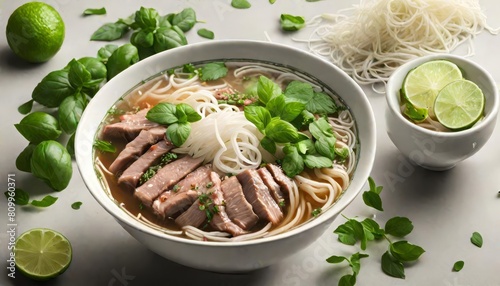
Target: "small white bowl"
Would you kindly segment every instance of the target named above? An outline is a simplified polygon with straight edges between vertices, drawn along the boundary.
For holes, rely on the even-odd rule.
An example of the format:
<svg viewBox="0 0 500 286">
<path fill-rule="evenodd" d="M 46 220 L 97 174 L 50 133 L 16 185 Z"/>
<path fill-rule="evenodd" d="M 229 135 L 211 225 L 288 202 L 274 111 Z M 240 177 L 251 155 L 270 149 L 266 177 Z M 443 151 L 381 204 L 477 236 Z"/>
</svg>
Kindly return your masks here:
<svg viewBox="0 0 500 286">
<path fill-rule="evenodd" d="M 156 253 L 172 261 L 195 268 L 220 272 L 241 272 L 262 268 L 277 262 L 305 248 L 319 238 L 343 209 L 347 207 L 358 194 L 365 184 L 373 166 L 376 144 L 375 120 L 371 107 L 362 89 L 344 72 L 332 64 L 301 50 L 287 46 L 264 42 L 236 40 L 237 41 L 213 41 L 180 47 L 157 54 L 141 61 L 127 69 L 105 84 L 89 103 L 81 119 L 76 135 L 75 145 L 77 165 L 87 188 L 104 209 L 112 215 L 120 225 L 139 241 Z M 307 73 L 333 89 L 343 100 L 350 109 L 356 121 L 359 144 L 357 166 L 349 187 L 334 205 L 315 219 L 292 230 L 275 236 L 250 241 L 236 242 L 202 242 L 169 235 L 140 222 L 124 212 L 104 190 L 95 172 L 92 144 L 101 122 L 112 105 L 122 96 L 128 93 L 131 88 L 161 71 L 188 63 L 224 59 L 243 59 L 284 65 Z"/>
<path fill-rule="evenodd" d="M 441 55 L 431 55 L 418 58 L 406 63 L 397 69 L 389 78 L 386 88 L 386 96 L 387 104 L 385 116 L 387 133 L 394 144 L 409 160 L 427 169 L 439 171 L 452 168 L 458 163 L 474 154 L 481 149 L 491 136 L 495 126 L 499 109 L 499 94 L 495 83 L 491 75 L 482 67 L 470 60 L 460 56 L 445 54 Z M 477 84 L 481 89 L 485 97 L 485 103 L 484 118 L 474 126 L 466 130 L 453 132 L 439 132 L 423 128 L 413 123 L 403 116 L 400 106 L 400 98 L 399 93 L 405 77 L 410 70 L 426 62 L 440 59 L 444 59 L 453 62 L 461 69 L 465 78 Z"/>
</svg>

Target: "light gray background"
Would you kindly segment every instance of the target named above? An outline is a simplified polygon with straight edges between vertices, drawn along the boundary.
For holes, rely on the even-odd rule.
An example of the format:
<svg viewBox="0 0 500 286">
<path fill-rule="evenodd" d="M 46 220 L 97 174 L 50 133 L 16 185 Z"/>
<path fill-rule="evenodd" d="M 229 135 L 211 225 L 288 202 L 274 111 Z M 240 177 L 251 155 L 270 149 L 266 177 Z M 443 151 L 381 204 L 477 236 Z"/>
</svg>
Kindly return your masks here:
<svg viewBox="0 0 500 286">
<path fill-rule="evenodd" d="M 58 0 L 46 1 L 60 12 L 66 24 L 66 37 L 63 47 L 55 57 L 45 64 L 31 66 L 16 59 L 8 48 L 4 32 L 8 17 L 14 9 L 26 1 L 0 1 L 0 98 L 2 105 L 0 116 L 0 181 L 4 193 L 8 174 L 16 174 L 17 186 L 31 192 L 33 198 L 39 198 L 48 193 L 60 197 L 56 204 L 46 209 L 19 207 L 16 214 L 18 234 L 33 227 L 47 227 L 60 231 L 69 238 L 73 247 L 73 261 L 66 273 L 44 285 L 337 285 L 338 278 L 350 271 L 345 264 L 331 266 L 324 260 L 331 255 L 349 255 L 360 250 L 358 246 L 345 246 L 338 242 L 332 230 L 345 220 L 340 217 L 320 239 L 308 248 L 295 254 L 282 262 L 265 269 L 246 274 L 226 275 L 195 270 L 168 261 L 151 252 L 132 238 L 97 203 L 86 189 L 74 164 L 74 176 L 67 189 L 55 194 L 33 177 L 16 170 L 14 162 L 27 143 L 14 127 L 23 117 L 17 111 L 18 106 L 30 99 L 33 88 L 49 72 L 63 67 L 73 58 L 96 55 L 97 50 L 106 43 L 89 41 L 90 35 L 102 24 L 126 17 L 143 6 L 156 8 L 162 14 L 179 11 L 187 7 L 194 8 L 200 21 L 187 35 L 189 43 L 208 41 L 196 35 L 196 30 L 203 27 L 214 31 L 217 39 L 243 39 L 266 40 L 266 31 L 272 41 L 307 49 L 306 44 L 293 42 L 293 37 L 304 39 L 310 37 L 311 29 L 305 29 L 293 34 L 280 32 L 279 17 L 281 13 L 301 15 L 308 19 L 321 13 L 334 13 L 359 2 L 351 0 L 327 0 L 309 3 L 304 0 L 277 0 L 273 6 L 264 0 L 252 0 L 252 9 L 238 10 L 229 6 L 230 0 L 140 1 L 86 1 Z M 386 241 L 370 243 L 367 252 L 371 257 L 363 259 L 357 285 L 446 285 L 455 286 L 476 285 L 489 286 L 500 285 L 500 226 L 500 181 L 497 176 L 500 172 L 500 127 L 481 151 L 447 172 L 432 172 L 410 165 L 401 155 L 389 139 L 384 128 L 385 97 L 364 86 L 375 113 L 377 122 L 377 153 L 372 176 L 384 189 L 382 196 L 385 212 L 379 212 L 364 206 L 360 195 L 344 212 L 344 216 L 374 217 L 381 225 L 392 216 L 407 216 L 413 221 L 415 229 L 406 239 L 421 246 L 427 251 L 418 261 L 406 268 L 406 279 L 396 279 L 383 274 L 380 268 L 380 257 L 387 247 Z M 500 76 L 500 37 L 484 32 L 474 39 L 475 55 L 471 58 L 488 70 L 498 83 Z M 8 278 L 6 269 L 7 249 L 7 219 L 6 200 L 2 194 L 0 203 L 0 285 L 37 285 L 17 274 L 16 280 Z M 480 4 L 493 28 L 500 26 L 500 4 L 494 0 L 482 0 Z M 108 15 L 81 17 L 84 8 L 97 8 L 105 6 Z M 480 249 L 470 243 L 469 239 L 473 231 L 481 232 L 485 245 Z M 464 259 L 466 265 L 460 273 L 452 272 L 453 262 Z M 84 202 L 80 210 L 74 210 L 69 206 L 76 201 Z M 466 49 L 462 47 L 453 53 L 464 54 Z"/>
</svg>

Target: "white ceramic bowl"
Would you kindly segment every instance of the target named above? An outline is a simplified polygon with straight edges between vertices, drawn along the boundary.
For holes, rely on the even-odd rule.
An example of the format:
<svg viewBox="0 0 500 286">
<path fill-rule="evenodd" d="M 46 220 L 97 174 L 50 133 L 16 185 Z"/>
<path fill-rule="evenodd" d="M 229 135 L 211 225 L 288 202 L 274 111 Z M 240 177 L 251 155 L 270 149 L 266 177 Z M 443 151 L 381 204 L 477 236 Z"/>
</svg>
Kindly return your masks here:
<svg viewBox="0 0 500 286">
<path fill-rule="evenodd" d="M 427 169 L 434 170 L 446 170 L 452 168 L 458 163 L 474 154 L 481 149 L 491 136 L 495 126 L 499 109 L 499 94 L 495 83 L 491 75 L 482 67 L 470 60 L 459 56 L 446 54 L 444 55 L 431 55 L 418 58 L 403 65 L 392 74 L 386 87 L 386 94 L 387 106 L 385 115 L 387 132 L 391 140 L 402 153 L 413 162 Z M 474 82 L 481 88 L 486 100 L 484 114 L 484 119 L 469 129 L 456 132 L 439 132 L 426 129 L 411 122 L 403 116 L 400 107 L 399 92 L 405 77 L 410 70 L 426 62 L 439 59 L 443 59 L 455 63 L 462 71 L 465 78 Z"/>
<path fill-rule="evenodd" d="M 213 41 L 176 48 L 153 56 L 139 62 L 118 75 L 103 86 L 91 101 L 82 116 L 76 135 L 75 143 L 77 164 L 83 180 L 93 196 L 132 236 L 156 253 L 172 261 L 195 268 L 220 272 L 243 272 L 265 267 L 284 259 L 311 244 L 319 237 L 339 214 L 356 196 L 365 184 L 372 168 L 375 154 L 376 142 L 375 121 L 371 107 L 363 91 L 348 75 L 332 64 L 303 51 L 282 45 L 255 41 Z M 252 241 L 223 243 L 217 242 L 201 242 L 168 235 L 139 222 L 126 213 L 106 194 L 96 175 L 92 150 L 92 144 L 101 121 L 110 107 L 122 96 L 138 83 L 169 68 L 192 62 L 222 59 L 244 59 L 270 62 L 292 67 L 310 74 L 332 88 L 345 102 L 350 107 L 356 121 L 359 137 L 358 163 L 350 185 L 346 192 L 334 206 L 314 220 L 291 231 L 271 237 Z"/>
</svg>

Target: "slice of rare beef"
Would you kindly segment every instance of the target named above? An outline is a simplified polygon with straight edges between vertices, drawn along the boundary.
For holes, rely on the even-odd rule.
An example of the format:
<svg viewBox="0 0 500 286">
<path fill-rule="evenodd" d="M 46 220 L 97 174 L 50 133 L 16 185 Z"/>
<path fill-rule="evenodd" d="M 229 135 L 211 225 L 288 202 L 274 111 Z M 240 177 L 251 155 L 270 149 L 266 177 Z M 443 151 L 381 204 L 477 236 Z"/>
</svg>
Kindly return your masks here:
<svg viewBox="0 0 500 286">
<path fill-rule="evenodd" d="M 218 175 L 212 172 L 212 164 L 207 164 L 196 169 L 168 190 L 160 195 L 153 203 L 153 211 L 162 218 L 175 217 L 189 208 L 198 197 L 199 194 L 206 193 L 209 188 L 213 185 L 214 180 L 218 180 Z"/>
<path fill-rule="evenodd" d="M 292 193 L 293 184 L 294 184 L 291 178 L 286 175 L 280 167 L 274 164 L 267 164 L 266 167 L 272 175 L 273 177 L 280 187 L 281 190 L 284 195 L 288 196 L 291 191 Z"/>
<path fill-rule="evenodd" d="M 132 114 L 125 114 L 120 116 L 121 121 L 114 123 L 106 125 L 103 129 L 101 136 L 104 140 L 123 139 L 130 142 L 133 138 L 137 137 L 142 130 L 146 130 L 155 127 L 160 126 L 159 124 L 148 120 L 145 116 L 149 110 L 148 108 L 140 110 L 136 113 Z"/>
<path fill-rule="evenodd" d="M 245 198 L 241 185 L 235 175 L 224 180 L 221 185 L 221 189 L 224 195 L 225 203 L 225 209 L 228 216 L 234 223 L 244 230 L 248 230 L 252 228 L 257 222 L 259 218 L 253 211 L 251 206 Z"/>
<path fill-rule="evenodd" d="M 166 140 L 162 140 L 157 143 L 153 145 L 141 156 L 126 169 L 120 176 L 118 180 L 118 184 L 124 184 L 133 188 L 137 186 L 141 177 L 150 167 L 154 166 L 159 163 L 163 155 L 164 155 L 174 148 L 174 145 L 170 141 Z"/>
<path fill-rule="evenodd" d="M 213 191 L 211 195 L 213 202 L 217 207 L 217 211 L 213 215 L 212 219 L 210 222 L 210 224 L 214 229 L 229 233 L 233 236 L 238 236 L 247 233 L 230 219 L 226 211 L 225 203 L 225 199 L 223 193 L 221 189 L 221 185 L 220 181 L 214 186 Z"/>
<path fill-rule="evenodd" d="M 200 209 L 200 202 L 198 198 L 189 208 L 175 219 L 175 223 L 181 227 L 188 226 L 192 226 L 198 228 L 206 221 L 207 217 L 205 211 Z"/>
<path fill-rule="evenodd" d="M 188 155 L 187 155 L 164 166 L 150 179 L 142 185 L 135 189 L 134 195 L 146 206 L 150 207 L 155 199 L 163 192 L 177 183 L 187 175 L 200 166 L 203 161 L 203 158 L 194 158 Z"/>
<path fill-rule="evenodd" d="M 243 192 L 247 200 L 252 206 L 255 213 L 262 219 L 269 221 L 275 225 L 279 223 L 283 218 L 283 214 L 278 205 L 271 196 L 267 187 L 259 175 L 256 170 L 251 169 L 240 172 L 236 177 L 242 186 Z"/>
<path fill-rule="evenodd" d="M 119 153 L 117 157 L 109 167 L 109 171 L 115 174 L 117 174 L 122 171 L 127 167 L 134 161 L 138 159 L 151 145 L 156 143 L 160 140 L 164 138 L 166 129 L 165 127 L 160 126 L 149 130 L 142 130 L 137 137 L 136 136 L 133 140 L 126 144 L 125 148 Z"/>
<path fill-rule="evenodd" d="M 265 168 L 259 168 L 257 171 L 259 175 L 262 179 L 265 184 L 268 188 L 271 195 L 275 201 L 280 207 L 284 206 L 284 196 L 279 185 L 274 179 L 271 173 Z"/>
</svg>

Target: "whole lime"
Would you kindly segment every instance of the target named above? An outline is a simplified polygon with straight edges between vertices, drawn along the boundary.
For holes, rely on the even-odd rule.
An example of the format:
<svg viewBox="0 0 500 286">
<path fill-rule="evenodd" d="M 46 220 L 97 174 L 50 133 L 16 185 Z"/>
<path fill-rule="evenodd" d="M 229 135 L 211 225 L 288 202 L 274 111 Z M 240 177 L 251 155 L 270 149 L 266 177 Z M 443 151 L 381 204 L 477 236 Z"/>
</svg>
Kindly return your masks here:
<svg viewBox="0 0 500 286">
<path fill-rule="evenodd" d="M 29 62 L 38 63 L 47 61 L 55 55 L 59 50 L 63 43 L 65 35 L 65 25 L 59 13 L 50 5 L 40 2 L 28 2 L 15 10 L 9 18 L 6 28 L 6 36 L 9 46 L 16 55 Z"/>
</svg>

